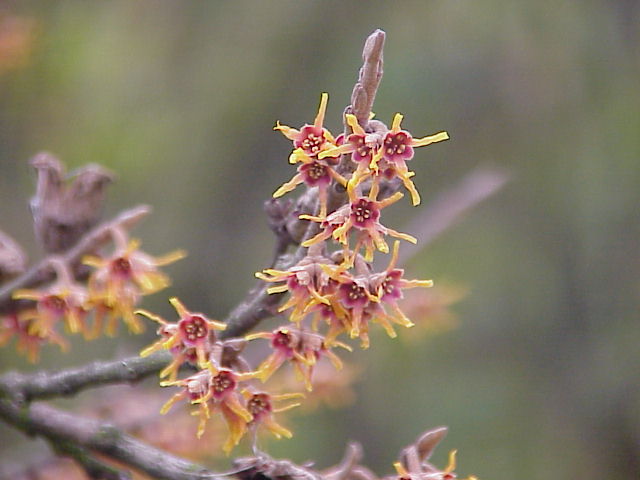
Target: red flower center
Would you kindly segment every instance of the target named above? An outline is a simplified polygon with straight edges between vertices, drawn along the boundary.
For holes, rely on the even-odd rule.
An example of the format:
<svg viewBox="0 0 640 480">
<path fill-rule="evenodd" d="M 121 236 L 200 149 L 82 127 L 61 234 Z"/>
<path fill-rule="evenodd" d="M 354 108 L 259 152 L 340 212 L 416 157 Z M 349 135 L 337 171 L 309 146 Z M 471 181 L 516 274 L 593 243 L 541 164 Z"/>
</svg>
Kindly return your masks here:
<svg viewBox="0 0 640 480">
<path fill-rule="evenodd" d="M 278 348 L 289 348 L 291 341 L 290 335 L 287 332 L 279 331 L 273 335 L 272 343 L 273 347 Z"/>
<path fill-rule="evenodd" d="M 214 396 L 218 397 L 229 391 L 233 390 L 236 386 L 236 382 L 231 372 L 222 371 L 212 378 L 211 383 L 211 388 L 213 392 Z"/>
<path fill-rule="evenodd" d="M 309 177 L 313 180 L 317 180 L 327 175 L 327 168 L 323 165 L 317 162 L 312 163 L 306 172 Z"/>
<path fill-rule="evenodd" d="M 320 152 L 326 140 L 325 138 L 323 129 L 315 127 L 314 125 L 305 125 L 300 132 L 300 140 L 295 142 L 295 146 L 302 148 L 307 155 L 314 157 Z"/>
<path fill-rule="evenodd" d="M 385 139 L 384 144 L 385 153 L 389 156 L 399 155 L 403 155 L 410 144 L 411 140 L 409 136 L 405 133 L 401 131 L 396 134 L 388 134 Z"/>
<path fill-rule="evenodd" d="M 384 293 L 385 294 L 393 294 L 396 290 L 395 280 L 390 277 L 386 277 L 381 286 Z"/>
<path fill-rule="evenodd" d="M 191 342 L 195 342 L 208 336 L 209 328 L 205 319 L 196 315 L 189 317 L 180 321 L 180 327 L 184 335 L 185 339 Z"/>
<path fill-rule="evenodd" d="M 380 213 L 374 203 L 364 198 L 362 198 L 351 205 L 351 213 L 356 226 L 362 227 L 371 222 L 376 221 L 379 217 Z"/>
<path fill-rule="evenodd" d="M 47 309 L 59 314 L 63 314 L 67 308 L 67 304 L 65 300 L 61 297 L 57 295 L 49 295 L 44 297 L 42 301 L 42 306 Z"/>
<path fill-rule="evenodd" d="M 369 301 L 368 297 L 364 288 L 358 285 L 354 282 L 342 284 L 340 289 L 344 304 L 348 307 L 359 305 L 364 307 Z"/>
<path fill-rule="evenodd" d="M 123 257 L 118 258 L 113 260 L 111 264 L 111 270 L 113 274 L 126 276 L 131 273 L 131 263 L 127 258 Z"/>
<path fill-rule="evenodd" d="M 261 394 L 255 394 L 248 400 L 247 404 L 247 408 L 252 415 L 254 419 L 258 419 L 259 417 L 271 412 L 272 410 L 272 406 L 270 402 L 267 394 L 259 393 Z"/>
<path fill-rule="evenodd" d="M 366 145 L 364 135 L 353 134 L 348 137 L 349 144 L 350 142 L 355 148 L 352 157 L 354 161 L 361 161 L 365 160 L 370 159 L 371 150 L 372 150 L 370 146 Z"/>
</svg>

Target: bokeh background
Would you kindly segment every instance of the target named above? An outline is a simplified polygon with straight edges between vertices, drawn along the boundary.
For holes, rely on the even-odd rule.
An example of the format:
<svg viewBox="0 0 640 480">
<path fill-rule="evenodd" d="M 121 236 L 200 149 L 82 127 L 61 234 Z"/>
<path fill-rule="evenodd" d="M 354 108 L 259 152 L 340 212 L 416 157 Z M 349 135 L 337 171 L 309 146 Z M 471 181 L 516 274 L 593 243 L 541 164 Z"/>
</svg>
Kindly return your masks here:
<svg viewBox="0 0 640 480">
<path fill-rule="evenodd" d="M 193 308 L 222 319 L 253 283 L 253 273 L 270 262 L 273 242 L 261 205 L 293 172 L 286 160 L 291 145 L 272 129 L 276 119 L 295 127 L 313 119 L 321 91 L 330 92 L 327 126 L 337 132 L 360 65 L 363 40 L 377 27 L 386 30 L 385 73 L 374 110 L 386 122 L 396 110 L 405 113 L 405 126 L 419 136 L 447 129 L 453 140 L 418 151 L 413 165 L 425 205 L 477 167 L 501 168 L 512 175 L 508 186 L 415 256 L 407 267 L 411 277 L 430 278 L 465 297 L 451 306 L 445 328 L 430 328 L 437 322 L 428 316 L 421 331 L 405 331 L 398 342 L 376 334 L 370 351 L 353 356 L 360 366 L 354 403 L 342 409 L 323 409 L 290 418 L 295 440 L 270 443 L 269 452 L 301 462 L 313 458 L 320 467 L 337 462 L 348 439 L 364 443 L 367 464 L 381 474 L 389 472 L 397 451 L 429 426 L 448 425 L 451 431 L 434 460 L 444 466 L 448 449 L 459 449 L 459 472 L 487 479 L 610 478 L 628 479 L 640 477 L 640 245 L 640 4 L 634 0 L 569 2 L 506 0 L 394 2 L 289 1 L 182 2 L 126 1 L 1 2 L 0 36 L 0 227 L 24 245 L 33 261 L 42 256 L 33 238 L 27 206 L 35 181 L 27 160 L 40 150 L 54 152 L 72 168 L 94 161 L 118 173 L 106 211 L 110 215 L 138 203 L 152 204 L 155 213 L 135 230 L 150 252 L 160 254 L 177 247 L 188 249 L 190 257 L 169 268 L 175 283 L 170 290 L 146 299 L 144 307 L 169 315 L 166 297 L 176 294 Z M 50 348 L 43 355 L 46 366 L 64 366 L 133 353 L 152 339 L 151 331 L 143 337 L 123 336 L 86 345 L 76 341 L 69 356 Z M 2 429 L 0 463 L 25 462 L 47 455 L 44 446 Z M 401 231 L 420 212 L 403 202 L 390 223 Z M 1 370 L 33 368 L 7 348 L 0 351 Z"/>
</svg>

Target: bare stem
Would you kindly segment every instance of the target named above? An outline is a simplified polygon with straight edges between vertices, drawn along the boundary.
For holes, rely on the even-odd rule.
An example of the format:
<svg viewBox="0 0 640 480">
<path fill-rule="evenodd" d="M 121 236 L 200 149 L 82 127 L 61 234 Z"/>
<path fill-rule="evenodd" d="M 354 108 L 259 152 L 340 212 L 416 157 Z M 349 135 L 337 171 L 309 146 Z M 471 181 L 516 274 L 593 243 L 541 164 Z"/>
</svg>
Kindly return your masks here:
<svg viewBox="0 0 640 480">
<path fill-rule="evenodd" d="M 53 372 L 42 371 L 31 374 L 23 374 L 15 372 L 7 373 L 0 377 L 0 396 L 6 396 L 21 402 L 28 402 L 35 399 L 43 399 L 64 396 L 72 396 L 85 389 L 102 385 L 134 382 L 158 372 L 167 365 L 171 358 L 170 352 L 161 351 L 144 358 L 137 356 L 115 361 L 106 362 L 98 361 L 79 367 Z"/>
<path fill-rule="evenodd" d="M 359 78 L 353 89 L 351 100 L 351 108 L 352 112 L 356 117 L 360 125 L 366 130 L 375 99 L 378 87 L 382 78 L 383 72 L 383 50 L 386 35 L 384 31 L 377 29 L 366 39 L 363 51 L 363 65 L 359 72 Z"/>
</svg>

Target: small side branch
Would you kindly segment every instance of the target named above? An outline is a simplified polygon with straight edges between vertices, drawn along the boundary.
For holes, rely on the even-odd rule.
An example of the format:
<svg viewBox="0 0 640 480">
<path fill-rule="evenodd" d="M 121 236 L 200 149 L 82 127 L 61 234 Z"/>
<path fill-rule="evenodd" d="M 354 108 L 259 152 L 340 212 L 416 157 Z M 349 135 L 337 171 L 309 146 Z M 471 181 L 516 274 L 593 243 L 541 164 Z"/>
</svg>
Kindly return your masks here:
<svg viewBox="0 0 640 480">
<path fill-rule="evenodd" d="M 496 169 L 480 168 L 468 174 L 453 187 L 437 195 L 422 212 L 420 215 L 416 216 L 407 228 L 414 235 L 421 239 L 421 245 L 408 245 L 401 252 L 399 258 L 400 264 L 404 263 L 411 257 L 433 241 L 462 218 L 466 213 L 502 189 L 509 180 L 510 176 L 506 171 Z"/>
</svg>

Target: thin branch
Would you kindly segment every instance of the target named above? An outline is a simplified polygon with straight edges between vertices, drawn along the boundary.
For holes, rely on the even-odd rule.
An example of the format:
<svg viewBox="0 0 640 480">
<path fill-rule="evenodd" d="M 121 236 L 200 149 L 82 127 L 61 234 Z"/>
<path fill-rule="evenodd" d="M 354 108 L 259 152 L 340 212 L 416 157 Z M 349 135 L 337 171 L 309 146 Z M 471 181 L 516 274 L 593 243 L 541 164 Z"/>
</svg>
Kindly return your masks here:
<svg viewBox="0 0 640 480">
<path fill-rule="evenodd" d="M 90 231 L 73 247 L 62 255 L 55 256 L 71 266 L 78 264 L 84 255 L 95 250 L 110 239 L 110 232 L 114 227 L 130 228 L 152 211 L 150 206 L 141 205 L 122 212 L 110 221 L 102 223 Z M 11 311 L 16 305 L 16 300 L 12 300 L 12 294 L 15 290 L 25 288 L 32 288 L 50 281 L 54 279 L 55 274 L 51 266 L 50 257 L 46 257 L 26 272 L 3 286 L 0 290 L 0 314 L 5 314 Z"/>
<path fill-rule="evenodd" d="M 25 374 L 14 372 L 7 373 L 0 377 L 0 394 L 21 402 L 28 402 L 32 400 L 74 395 L 80 391 L 92 387 L 115 383 L 128 383 L 137 381 L 158 372 L 167 365 L 171 358 L 169 351 L 161 351 L 144 358 L 136 356 L 120 360 L 107 362 L 97 361 L 84 366 L 53 372 L 42 371 L 31 374 Z"/>
<path fill-rule="evenodd" d="M 113 426 L 105 425 L 98 421 L 82 418 L 56 409 L 43 404 L 34 404 L 22 407 L 7 399 L 0 399 L 0 418 L 22 431 L 28 434 L 41 436 L 55 443 L 70 443 L 92 452 L 99 453 L 160 479 L 175 480 L 219 479 L 223 478 L 199 465 L 190 462 L 148 445 L 122 432 Z"/>
</svg>

